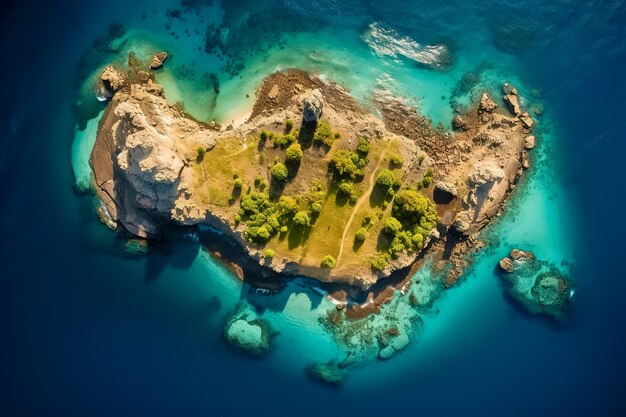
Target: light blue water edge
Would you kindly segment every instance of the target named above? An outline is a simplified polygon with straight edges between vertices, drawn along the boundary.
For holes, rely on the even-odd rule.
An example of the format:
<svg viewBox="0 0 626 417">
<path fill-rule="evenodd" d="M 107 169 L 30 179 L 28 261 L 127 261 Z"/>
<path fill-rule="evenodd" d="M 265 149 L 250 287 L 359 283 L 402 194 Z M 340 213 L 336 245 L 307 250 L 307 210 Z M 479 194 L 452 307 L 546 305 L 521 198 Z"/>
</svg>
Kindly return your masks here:
<svg viewBox="0 0 626 417">
<path fill-rule="evenodd" d="M 514 246 L 535 252 L 538 257 L 564 268 L 573 261 L 572 214 L 568 210 L 569 195 L 556 178 L 558 167 L 549 163 L 556 140 L 547 110 L 536 129 L 539 145 L 533 152 L 532 166 L 516 189 L 503 216 L 482 235 L 490 241 L 489 248 L 478 254 L 471 269 L 454 288 L 444 291 L 428 264 L 415 274 L 411 288 L 422 307 L 412 307 L 408 300 L 410 292 L 402 294 L 398 291 L 392 302 L 382 307 L 382 313 L 331 331 L 321 322 L 336 307 L 309 279 L 293 279 L 282 292 L 271 297 L 250 295 L 246 284 L 239 281 L 225 268 L 201 249 L 184 275 L 202 278 L 194 279 L 196 295 L 206 301 L 218 295 L 222 308 L 212 330 L 219 333 L 224 322 L 233 311 L 244 309 L 268 321 L 277 333 L 269 361 L 288 374 L 299 373 L 310 362 L 341 361 L 351 352 L 359 359 L 356 367 L 374 368 L 379 375 L 391 377 L 400 368 L 415 369 L 445 360 L 446 356 L 455 354 L 455 347 L 471 338 L 473 344 L 483 343 L 510 320 L 511 307 L 503 296 L 502 285 L 494 269 L 496 262 Z M 279 69 L 296 67 L 316 72 L 345 86 L 362 104 L 367 105 L 373 91 L 384 89 L 404 97 L 434 122 L 448 126 L 453 114 L 449 99 L 465 74 L 481 67 L 479 82 L 455 100 L 465 105 L 483 89 L 498 91 L 503 80 L 514 82 L 523 97 L 531 97 L 522 80 L 513 75 L 514 62 L 505 56 L 495 64 L 483 65 L 487 56 L 493 56 L 493 51 L 484 51 L 481 55 L 458 52 L 453 68 L 447 71 L 418 69 L 402 54 L 378 51 L 367 42 L 368 31 L 358 34 L 351 30 L 326 30 L 314 34 L 295 34 L 287 40 L 287 46 L 249 57 L 242 75 L 230 78 L 220 71 L 222 61 L 171 37 L 144 29 L 133 29 L 118 40 L 117 64 L 123 66 L 130 50 L 144 61 L 157 50 L 167 50 L 172 58 L 157 76 L 169 101 L 184 103 L 186 111 L 201 120 L 229 121 L 245 114 L 251 106 L 254 89 L 265 76 Z M 72 162 L 78 188 L 86 191 L 92 180 L 88 160 L 101 114 L 89 121 L 85 130 L 77 130 L 72 150 Z M 376 362 L 380 348 L 370 339 L 394 326 L 410 336 L 412 343 L 393 359 L 394 366 L 381 366 Z M 222 81 L 220 93 L 216 96 L 206 81 L 206 72 L 216 72 Z M 177 287 L 186 283 L 164 279 L 165 287 Z M 102 62 L 90 77 L 95 77 L 107 62 Z M 357 377 L 355 383 L 367 384 L 366 379 Z M 164 269 L 163 276 L 175 273 Z M 345 41 L 337 45 L 337 38 Z"/>
</svg>

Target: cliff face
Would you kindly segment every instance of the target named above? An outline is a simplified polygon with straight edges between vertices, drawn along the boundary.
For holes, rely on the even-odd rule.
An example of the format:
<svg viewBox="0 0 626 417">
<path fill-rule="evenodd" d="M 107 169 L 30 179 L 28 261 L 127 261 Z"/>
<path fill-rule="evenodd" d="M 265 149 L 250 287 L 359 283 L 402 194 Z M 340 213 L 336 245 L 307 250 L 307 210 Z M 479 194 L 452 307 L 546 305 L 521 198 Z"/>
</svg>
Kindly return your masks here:
<svg viewBox="0 0 626 417">
<path fill-rule="evenodd" d="M 169 224 L 209 224 L 229 234 L 261 265 L 289 275 L 305 275 L 325 281 L 346 283 L 366 288 L 394 271 L 412 265 L 420 251 L 405 251 L 396 256 L 383 271 L 370 268 L 369 258 L 385 239 L 381 223 L 392 213 L 384 195 L 377 202 L 376 175 L 388 166 L 403 184 L 424 184 L 421 193 L 435 200 L 443 226 L 425 236 L 424 245 L 434 249 L 451 234 L 471 237 L 497 213 L 520 173 L 526 156 L 524 148 L 527 131 L 517 117 L 496 110 L 497 104 L 485 95 L 475 110 L 454 123 L 459 132 L 453 135 L 433 129 L 428 122 L 397 99 L 379 94 L 374 102 L 384 115 L 382 120 L 365 111 L 341 87 L 300 71 L 290 70 L 270 75 L 258 89 L 256 102 L 249 120 L 241 126 L 224 128 L 197 122 L 166 100 L 162 88 L 147 77 L 132 80 L 132 74 L 112 74 L 110 67 L 105 71 L 106 87 L 113 97 L 102 119 L 91 159 L 96 189 L 115 226 L 139 237 L 154 238 Z M 241 195 L 257 188 L 259 179 L 270 184 L 268 192 L 277 200 L 280 195 L 293 197 L 302 207 L 317 193 L 325 193 L 323 208 L 312 221 L 316 223 L 295 237 L 295 232 L 273 238 L 266 244 L 277 256 L 262 256 L 267 247 L 251 241 L 244 221 L 237 220 Z M 354 150 L 360 137 L 368 137 L 371 150 L 363 172 L 363 179 L 354 184 L 354 196 L 348 205 L 341 202 L 328 169 L 329 160 L 339 149 Z M 270 176 L 271 161 L 284 158 L 284 150 L 258 139 L 260 130 L 290 132 L 284 120 L 294 120 L 299 127 L 298 139 L 304 151 L 300 163 L 289 166 L 289 181 L 278 184 Z M 315 146 L 308 144 L 310 121 L 328 121 L 336 134 L 331 145 Z M 354 240 L 355 232 L 371 215 L 367 231 L 371 236 L 364 243 Z M 326 254 L 337 257 L 335 269 L 320 268 L 320 258 Z M 124 80 L 111 88 L 111 78 Z M 231 184 L 238 178 L 238 189 Z M 422 180 L 430 175 L 428 184 Z"/>
</svg>

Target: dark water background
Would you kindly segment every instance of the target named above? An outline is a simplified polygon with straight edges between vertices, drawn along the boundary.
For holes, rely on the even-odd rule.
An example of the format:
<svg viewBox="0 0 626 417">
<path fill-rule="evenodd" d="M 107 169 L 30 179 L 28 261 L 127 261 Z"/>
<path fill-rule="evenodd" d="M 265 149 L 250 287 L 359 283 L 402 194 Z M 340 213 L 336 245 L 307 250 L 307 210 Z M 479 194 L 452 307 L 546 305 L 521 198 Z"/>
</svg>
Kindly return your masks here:
<svg viewBox="0 0 626 417">
<path fill-rule="evenodd" d="M 303 13 L 324 10 L 324 22 L 348 13 L 383 22 L 420 39 L 429 31 L 462 34 L 463 30 L 492 31 L 495 45 L 519 57 L 520 71 L 542 89 L 544 102 L 549 104 L 558 124 L 562 182 L 575 193 L 580 217 L 576 270 L 579 277 L 577 310 L 567 330 L 542 323 L 530 326 L 523 318 L 481 347 L 463 350 L 444 365 L 400 375 L 391 382 L 361 390 L 346 388 L 336 390 L 306 382 L 293 382 L 267 364 L 242 357 L 223 347 L 219 335 L 197 335 L 207 319 L 199 310 L 194 316 L 177 297 L 146 289 L 153 277 L 144 263 L 108 254 L 84 236 L 106 235 L 94 220 L 88 197 L 75 194 L 69 157 L 74 124 L 71 107 L 75 91 L 75 64 L 81 52 L 114 20 L 123 16 L 123 2 L 102 4 L 91 2 L 24 2 L 3 5 L 0 27 L 0 77 L 2 81 L 0 107 L 0 407 L 3 415 L 296 415 L 556 415 L 626 415 L 626 404 L 622 398 L 626 373 L 626 275 L 623 264 L 625 225 L 622 217 L 626 176 L 623 169 L 626 134 L 626 4 L 621 1 L 565 1 L 539 2 L 526 0 L 517 2 L 424 2 L 416 1 L 356 2 L 285 2 Z M 153 260 L 158 271 L 160 262 L 185 269 L 184 255 Z"/>
</svg>

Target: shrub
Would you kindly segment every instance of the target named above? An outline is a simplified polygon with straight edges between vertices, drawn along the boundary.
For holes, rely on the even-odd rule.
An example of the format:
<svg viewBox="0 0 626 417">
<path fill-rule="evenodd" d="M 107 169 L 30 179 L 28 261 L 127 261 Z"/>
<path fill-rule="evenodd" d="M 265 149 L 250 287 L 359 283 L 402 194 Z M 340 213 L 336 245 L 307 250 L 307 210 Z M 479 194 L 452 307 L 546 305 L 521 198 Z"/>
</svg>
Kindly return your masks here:
<svg viewBox="0 0 626 417">
<path fill-rule="evenodd" d="M 264 257 L 268 259 L 274 258 L 275 256 L 275 251 L 271 249 L 268 249 L 264 251 Z"/>
<path fill-rule="evenodd" d="M 281 214 L 286 215 L 293 215 L 298 209 L 298 205 L 295 199 L 291 197 L 287 196 L 280 196 L 278 203 L 278 208 Z"/>
<path fill-rule="evenodd" d="M 298 211 L 293 218 L 293 222 L 298 225 L 301 226 L 308 226 L 310 223 L 310 218 L 309 214 L 305 211 Z"/>
<path fill-rule="evenodd" d="M 396 235 L 402 228 L 402 224 L 395 218 L 393 217 L 389 217 L 385 219 L 383 229 L 386 232 L 392 235 Z"/>
<path fill-rule="evenodd" d="M 425 158 L 425 157 L 423 154 L 419 156 L 418 161 L 418 165 L 421 166 Z"/>
<path fill-rule="evenodd" d="M 241 190 L 243 186 L 243 180 L 239 178 L 236 178 L 233 183 L 233 185 L 234 189 L 239 190 Z"/>
<path fill-rule="evenodd" d="M 290 162 L 295 163 L 300 162 L 303 156 L 303 152 L 299 143 L 293 143 L 287 148 L 286 153 L 286 160 Z"/>
<path fill-rule="evenodd" d="M 334 136 L 335 139 L 339 139 L 341 136 L 342 135 L 338 132 L 336 132 L 335 131 Z"/>
<path fill-rule="evenodd" d="M 197 151 L 197 156 L 202 159 L 206 152 L 206 149 L 203 147 L 199 147 L 195 150 Z"/>
<path fill-rule="evenodd" d="M 270 138 L 270 133 L 266 130 L 261 130 L 260 135 L 260 139 L 261 141 L 265 141 Z"/>
<path fill-rule="evenodd" d="M 317 125 L 316 129 L 314 133 L 313 139 L 315 142 L 322 143 L 330 147 L 334 140 L 334 136 L 329 123 L 326 121 L 320 121 Z"/>
<path fill-rule="evenodd" d="M 288 119 L 285 122 L 285 130 L 288 134 L 293 129 L 294 123 L 292 120 Z"/>
<path fill-rule="evenodd" d="M 390 160 L 390 161 L 392 165 L 397 167 L 402 166 L 404 162 L 402 158 L 398 155 L 393 155 Z"/>
<path fill-rule="evenodd" d="M 345 180 L 342 180 L 339 184 L 338 188 L 338 192 L 345 195 L 352 195 L 353 190 L 352 188 L 353 184 L 349 181 Z"/>
<path fill-rule="evenodd" d="M 362 228 L 358 229 L 355 235 L 356 240 L 359 241 L 363 241 L 367 238 L 368 234 L 368 232 L 366 228 L 364 227 L 360 227 Z"/>
<path fill-rule="evenodd" d="M 317 201 L 316 201 L 311 204 L 311 212 L 315 214 L 317 214 L 321 212 L 322 208 L 323 207 L 321 202 Z"/>
<path fill-rule="evenodd" d="M 327 268 L 334 268 L 336 265 L 336 260 L 333 256 L 329 255 L 327 255 L 322 259 L 321 264 L 321 266 Z"/>
<path fill-rule="evenodd" d="M 366 139 L 362 137 L 361 136 L 358 140 L 356 151 L 364 155 L 368 154 L 370 150 L 370 142 Z"/>
<path fill-rule="evenodd" d="M 273 179 L 279 182 L 283 182 L 287 180 L 288 176 L 288 172 L 287 168 L 284 164 L 280 162 L 277 162 L 272 166 L 271 171 L 271 175 Z"/>
<path fill-rule="evenodd" d="M 373 257 L 372 261 L 371 259 L 371 264 L 372 268 L 378 271 L 382 271 L 388 266 L 390 259 L 390 255 L 386 253 L 382 253 Z"/>
<path fill-rule="evenodd" d="M 254 182 L 255 187 L 260 189 L 262 190 L 268 185 L 263 177 L 263 176 L 259 175 L 255 177 Z"/>
<path fill-rule="evenodd" d="M 391 188 L 397 186 L 399 182 L 393 172 L 387 169 L 383 169 L 377 176 L 375 181 L 378 186 L 385 188 Z"/>
<path fill-rule="evenodd" d="M 342 178 L 348 178 L 352 180 L 363 177 L 364 173 L 364 168 L 367 164 L 367 159 L 361 158 L 357 152 L 345 150 L 338 150 L 333 156 L 330 162 L 330 166 L 334 171 L 336 175 Z"/>
</svg>

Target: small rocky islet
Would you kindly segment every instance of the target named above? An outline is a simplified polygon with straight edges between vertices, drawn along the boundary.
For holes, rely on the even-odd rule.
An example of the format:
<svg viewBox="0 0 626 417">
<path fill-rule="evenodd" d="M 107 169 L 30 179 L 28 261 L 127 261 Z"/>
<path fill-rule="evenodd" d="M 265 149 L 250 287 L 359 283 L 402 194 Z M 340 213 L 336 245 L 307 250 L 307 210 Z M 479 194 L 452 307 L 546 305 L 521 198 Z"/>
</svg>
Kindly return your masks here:
<svg viewBox="0 0 626 417">
<path fill-rule="evenodd" d="M 452 132 L 437 128 L 404 101 L 386 91 L 374 91 L 371 107 L 364 108 L 343 87 L 307 72 L 289 68 L 269 75 L 257 89 L 255 104 L 243 123 L 225 125 L 197 121 L 169 101 L 154 76 L 168 58 L 163 51 L 146 63 L 130 58 L 128 68 L 106 66 L 99 76 L 97 94 L 109 102 L 100 123 L 90 161 L 95 189 L 102 203 L 98 213 L 105 224 L 135 239 L 157 239 L 171 227 L 207 225 L 218 230 L 241 249 L 241 258 L 254 268 L 238 268 L 240 278 L 274 289 L 282 279 L 303 275 L 336 287 L 330 289 L 338 310 L 330 313 L 326 325 L 355 330 L 354 322 L 377 312 L 394 297 L 396 290 L 405 291 L 411 284 L 410 278 L 428 256 L 446 288 L 453 286 L 468 265 L 468 254 L 483 247 L 477 234 L 500 213 L 519 178 L 530 165 L 528 152 L 535 146 L 534 121 L 522 107 L 517 89 L 506 83 L 499 98 L 483 92 L 470 109 L 451 120 Z M 238 311 L 225 324 L 224 335 L 227 340 L 248 353 L 261 354 L 269 349 L 272 337 L 268 322 Z M 529 290 L 517 290 L 535 301 L 526 305 L 529 310 L 560 316 L 560 303 L 569 284 L 546 271 Z M 412 339 L 409 324 L 387 330 L 384 336 L 376 338 L 379 359 L 387 359 L 406 347 Z M 332 383 L 340 383 L 349 360 L 338 363 L 315 363 L 306 368 L 310 376 Z M 500 262 L 513 282 L 522 259 Z M 349 296 L 353 290 L 368 293 L 366 303 L 354 303 Z M 415 295 L 411 294 L 411 306 L 417 303 Z"/>
</svg>

